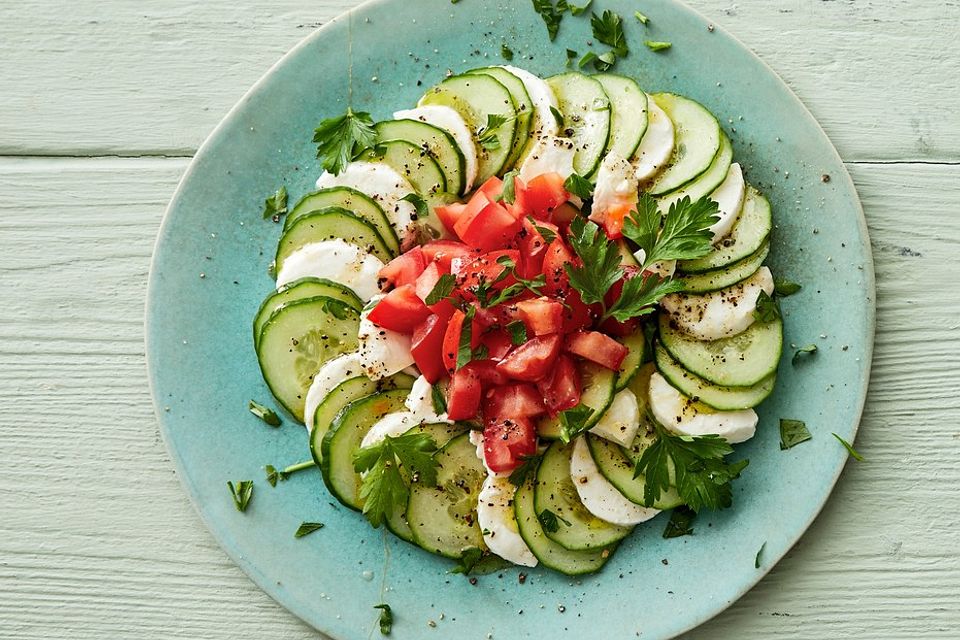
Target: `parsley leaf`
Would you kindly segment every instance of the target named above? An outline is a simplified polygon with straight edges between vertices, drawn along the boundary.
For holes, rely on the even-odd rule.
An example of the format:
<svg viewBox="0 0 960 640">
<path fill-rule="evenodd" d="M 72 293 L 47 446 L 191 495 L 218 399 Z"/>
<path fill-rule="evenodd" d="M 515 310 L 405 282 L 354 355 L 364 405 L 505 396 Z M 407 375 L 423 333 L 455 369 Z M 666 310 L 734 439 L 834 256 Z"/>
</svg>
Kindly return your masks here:
<svg viewBox="0 0 960 640">
<path fill-rule="evenodd" d="M 588 406 L 580 404 L 570 409 L 563 411 L 559 414 L 561 425 L 561 430 L 560 435 L 563 442 L 568 443 L 576 437 L 587 430 L 589 421 L 595 410 Z"/>
<path fill-rule="evenodd" d="M 671 42 L 663 41 L 656 41 L 646 40 L 644 43 L 649 49 L 655 52 L 669 49 L 673 46 Z"/>
<path fill-rule="evenodd" d="M 629 51 L 627 45 L 622 23 L 622 18 L 617 14 L 609 10 L 605 10 L 602 15 L 592 14 L 591 23 L 593 35 L 599 42 L 606 44 L 612 47 L 614 52 L 617 56 L 623 57 L 627 56 Z"/>
<path fill-rule="evenodd" d="M 690 535 L 693 535 L 694 531 L 692 526 L 697 514 L 692 510 L 685 506 L 678 506 L 672 510 L 670 519 L 665 528 L 662 537 L 666 539 Z"/>
<path fill-rule="evenodd" d="M 501 126 L 514 119 L 513 117 L 507 117 L 500 114 L 488 114 L 486 125 L 477 132 L 477 141 L 483 148 L 490 151 L 499 149 L 501 145 L 497 132 Z"/>
<path fill-rule="evenodd" d="M 374 606 L 374 608 L 381 610 L 378 621 L 380 631 L 382 635 L 390 635 L 392 631 L 393 617 L 391 608 L 388 604 L 382 603 Z"/>
<path fill-rule="evenodd" d="M 599 231 L 599 227 L 594 222 L 584 222 L 583 218 L 575 217 L 570 225 L 571 234 L 569 239 L 572 247 L 583 263 L 581 267 L 566 263 L 564 267 L 572 285 L 581 295 L 583 302 L 589 305 L 601 302 L 607 292 L 624 274 L 621 268 L 621 256 L 613 244 L 608 241 L 606 234 Z"/>
<path fill-rule="evenodd" d="M 529 477 L 534 473 L 537 468 L 542 457 L 541 455 L 533 455 L 531 456 L 523 456 L 521 464 L 512 471 L 508 479 L 511 484 L 518 487 L 524 484 Z"/>
<path fill-rule="evenodd" d="M 265 200 L 264 208 L 262 213 L 263 219 L 273 219 L 278 222 L 280 216 L 287 213 L 288 195 L 285 186 L 281 186 L 276 192 Z"/>
<path fill-rule="evenodd" d="M 517 320 L 507 324 L 506 328 L 510 334 L 512 344 L 518 346 L 526 342 L 528 338 L 526 327 L 522 321 Z"/>
<path fill-rule="evenodd" d="M 649 18 L 644 14 L 638 10 L 634 14 L 635 18 L 644 25 L 648 24 Z"/>
<path fill-rule="evenodd" d="M 279 478 L 279 473 L 273 465 L 267 464 L 264 468 L 266 475 L 266 479 L 271 487 L 275 487 Z"/>
<path fill-rule="evenodd" d="M 766 543 L 765 541 L 761 546 L 757 553 L 755 557 L 755 568 L 758 569 L 761 567 L 761 561 L 762 555 L 765 549 Z"/>
<path fill-rule="evenodd" d="M 253 481 L 249 480 L 237 481 L 235 485 L 233 481 L 228 481 L 227 485 L 232 495 L 236 509 L 241 512 L 245 512 L 251 500 L 254 486 Z"/>
<path fill-rule="evenodd" d="M 458 565 L 451 569 L 449 573 L 456 574 L 462 574 L 467 575 L 473 570 L 483 557 L 483 550 L 477 547 L 469 547 L 464 549 L 458 561 Z"/>
<path fill-rule="evenodd" d="M 536 13 L 540 15 L 544 22 L 548 33 L 549 40 L 552 41 L 556 38 L 563 15 L 565 4 L 561 4 L 560 7 L 555 6 L 552 0 L 532 0 L 533 7 Z M 565 0 L 560 0 L 561 3 L 565 3 Z"/>
<path fill-rule="evenodd" d="M 349 107 L 344 115 L 323 120 L 315 130 L 313 140 L 318 146 L 317 156 L 321 161 L 321 165 L 324 170 L 335 175 L 341 173 L 349 162 L 357 158 L 360 154 L 376 145 L 377 137 L 370 114 L 366 112 L 355 112 Z"/>
<path fill-rule="evenodd" d="M 596 56 L 596 58 L 593 62 L 594 68 L 598 71 L 603 72 L 607 71 L 615 65 L 617 59 L 615 51 L 608 51 Z"/>
<path fill-rule="evenodd" d="M 801 443 L 812 439 L 812 435 L 807 428 L 804 422 L 798 420 L 786 419 L 781 418 L 779 422 L 780 436 L 780 449 L 785 450 L 789 449 Z"/>
<path fill-rule="evenodd" d="M 782 297 L 786 297 L 794 294 L 800 291 L 803 287 L 799 284 L 785 279 L 774 278 L 774 282 L 775 294 Z"/>
<path fill-rule="evenodd" d="M 764 323 L 770 323 L 780 318 L 781 314 L 776 300 L 768 295 L 765 291 L 761 291 L 758 296 L 756 303 L 756 308 L 753 313 L 754 318 L 759 322 Z"/>
<path fill-rule="evenodd" d="M 456 363 L 456 369 L 459 369 L 468 363 L 472 358 L 472 321 L 476 312 L 476 306 L 470 305 L 466 312 L 461 328 L 457 352 Z"/>
<path fill-rule="evenodd" d="M 431 387 L 431 401 L 435 414 L 440 415 L 447 412 L 447 406 L 446 399 L 443 392 L 437 384 L 433 384 Z"/>
<path fill-rule="evenodd" d="M 362 448 L 353 455 L 354 470 L 359 473 L 367 472 L 360 487 L 360 497 L 363 502 L 363 513 L 374 527 L 378 527 L 396 509 L 407 503 L 410 483 L 415 480 L 428 485 L 435 485 L 437 477 L 437 463 L 433 456 L 438 447 L 430 435 L 422 433 L 409 433 L 395 437 L 387 436 L 379 444 Z"/>
<path fill-rule="evenodd" d="M 312 459 L 307 461 L 288 466 L 282 470 L 277 470 L 274 466 L 269 464 L 264 467 L 267 482 L 274 488 L 278 481 L 286 481 L 290 475 L 298 471 L 314 467 L 317 464 Z"/>
<path fill-rule="evenodd" d="M 842 444 L 849 454 L 858 461 L 864 461 L 864 457 L 855 450 L 852 445 L 845 440 L 836 433 L 831 434 Z"/>
<path fill-rule="evenodd" d="M 631 318 L 643 316 L 654 311 L 654 306 L 666 295 L 678 292 L 683 290 L 683 283 L 677 280 L 661 278 L 654 273 L 645 277 L 639 276 L 625 280 L 621 295 L 607 311 L 603 317 L 615 317 L 619 322 L 624 322 Z"/>
<path fill-rule="evenodd" d="M 579 197 L 584 200 L 592 197 L 593 187 L 589 181 L 585 178 L 573 172 L 564 182 L 564 189 L 570 193 Z"/>
<path fill-rule="evenodd" d="M 569 68 L 571 65 L 573 60 L 578 57 L 578 52 L 574 50 L 570 49 L 566 49 L 566 62 L 565 66 Z"/>
<path fill-rule="evenodd" d="M 802 359 L 803 354 L 812 354 L 816 353 L 818 349 L 817 345 L 812 343 L 796 349 L 796 350 L 791 360 L 792 365 L 796 366 L 798 362 Z"/>
<path fill-rule="evenodd" d="M 508 204 L 514 204 L 516 199 L 515 186 L 515 179 L 518 173 L 517 171 L 511 171 L 503 176 L 503 185 L 501 194 L 497 198 L 498 202 L 502 201 Z"/>
<path fill-rule="evenodd" d="M 509 61 L 513 60 L 514 56 L 514 52 L 506 43 L 502 43 L 501 48 L 501 55 L 505 60 Z"/>
<path fill-rule="evenodd" d="M 424 301 L 428 305 L 432 305 L 436 304 L 450 296 L 456 284 L 456 277 L 451 274 L 442 274 Z"/>
<path fill-rule="evenodd" d="M 412 192 L 402 197 L 401 200 L 411 203 L 415 208 L 417 219 L 427 219 L 430 215 L 429 207 L 426 201 L 418 193 Z"/>
<path fill-rule="evenodd" d="M 564 118 L 561 112 L 555 107 L 551 105 L 550 110 L 558 127 L 563 127 L 564 122 Z"/>
<path fill-rule="evenodd" d="M 580 15 L 588 10 L 593 0 L 589 0 L 582 6 L 577 6 L 572 4 L 568 4 L 568 8 L 572 16 L 576 16 Z"/>
<path fill-rule="evenodd" d="M 670 206 L 666 216 L 662 217 L 662 230 L 660 230 L 661 216 L 655 200 L 645 192 L 639 200 L 637 211 L 630 214 L 624 221 L 623 234 L 638 245 L 644 252 L 643 270 L 657 262 L 701 258 L 712 250 L 713 234 L 709 227 L 719 220 L 717 203 L 705 196 L 694 202 L 685 197 Z"/>
<path fill-rule="evenodd" d="M 578 68 L 582 69 L 591 62 L 595 61 L 599 57 L 596 53 L 592 51 L 588 51 L 579 59 L 578 64 Z"/>
<path fill-rule="evenodd" d="M 282 423 L 280 417 L 271 409 L 253 400 L 249 400 L 249 409 L 251 413 L 267 424 L 273 427 L 279 427 Z"/>
<path fill-rule="evenodd" d="M 294 534 L 294 538 L 301 538 L 326 526 L 322 523 L 316 522 L 302 522 Z"/>
<path fill-rule="evenodd" d="M 556 232 L 548 227 L 537 224 L 537 220 L 530 216 L 527 217 L 537 231 L 544 239 L 547 244 L 552 243 L 557 236 Z"/>
<path fill-rule="evenodd" d="M 545 509 L 537 515 L 538 520 L 544 530 L 549 533 L 554 533 L 559 530 L 560 522 L 567 526 L 571 526 L 571 523 L 567 520 L 549 510 Z"/>
</svg>

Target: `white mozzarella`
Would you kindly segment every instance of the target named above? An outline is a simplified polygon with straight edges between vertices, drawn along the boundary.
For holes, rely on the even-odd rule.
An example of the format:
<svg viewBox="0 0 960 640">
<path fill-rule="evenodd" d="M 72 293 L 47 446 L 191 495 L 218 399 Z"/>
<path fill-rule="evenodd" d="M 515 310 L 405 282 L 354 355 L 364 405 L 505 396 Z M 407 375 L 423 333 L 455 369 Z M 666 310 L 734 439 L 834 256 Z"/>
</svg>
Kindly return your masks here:
<svg viewBox="0 0 960 640">
<path fill-rule="evenodd" d="M 651 179 L 669 160 L 673 152 L 675 136 L 674 126 L 668 115 L 648 95 L 648 126 L 633 159 L 635 170 L 635 175 L 640 182 L 645 182 Z"/>
<path fill-rule="evenodd" d="M 551 135 L 544 135 L 536 139 L 532 145 L 530 150 L 520 167 L 519 176 L 522 181 L 527 182 L 540 175 L 547 173 L 558 173 L 565 179 L 574 173 L 573 161 L 576 150 L 576 146 L 568 139 L 558 137 Z"/>
<path fill-rule="evenodd" d="M 515 517 L 513 502 L 516 487 L 506 478 L 494 476 L 487 476 L 478 495 L 477 518 L 487 548 L 495 554 L 515 564 L 529 567 L 536 566 L 538 561 L 520 535 Z"/>
<path fill-rule="evenodd" d="M 432 385 L 421 375 L 416 380 L 412 386 L 411 391 L 405 401 L 405 405 L 407 410 L 424 422 L 453 422 L 449 420 L 446 412 L 438 414 L 435 411 L 432 396 Z"/>
<path fill-rule="evenodd" d="M 381 443 L 386 436 L 394 437 L 398 437 L 421 422 L 412 412 L 405 411 L 403 412 L 395 412 L 386 414 L 370 428 L 361 441 L 361 448 L 372 446 Z"/>
<path fill-rule="evenodd" d="M 630 526 L 649 520 L 658 514 L 659 510 L 638 505 L 630 501 L 613 486 L 600 472 L 593 459 L 585 438 L 576 438 L 571 457 L 571 479 L 585 508 L 595 516 L 605 521 L 624 526 Z"/>
<path fill-rule="evenodd" d="M 660 302 L 661 308 L 670 314 L 671 318 L 682 331 L 701 340 L 709 341 L 735 335 L 749 328 L 753 323 L 757 300 L 762 291 L 772 296 L 774 289 L 773 277 L 768 267 L 761 267 L 756 273 L 741 282 L 721 290 L 697 295 L 680 293 L 667 295 Z"/>
<path fill-rule="evenodd" d="M 341 186 L 350 187 L 365 194 L 378 203 L 394 227 L 398 235 L 402 239 L 416 218 L 416 211 L 414 205 L 401 199 L 415 191 L 409 181 L 388 165 L 377 162 L 356 161 L 348 163 L 342 172 L 336 175 L 325 172 L 318 178 L 315 186 L 319 189 Z"/>
<path fill-rule="evenodd" d="M 719 211 L 719 220 L 710 227 L 714 235 L 713 244 L 717 243 L 728 234 L 739 216 L 743 204 L 745 193 L 745 184 L 741 167 L 738 163 L 733 163 L 728 170 L 725 179 L 709 197 L 717 202 Z"/>
<path fill-rule="evenodd" d="M 553 109 L 559 109 L 559 104 L 554 93 L 546 81 L 523 69 L 504 64 L 503 68 L 521 80 L 530 98 L 533 108 L 531 126 L 531 136 L 556 136 L 559 132 L 559 124 L 553 113 Z"/>
<path fill-rule="evenodd" d="M 451 135 L 460 148 L 465 160 L 465 193 L 470 191 L 476 179 L 478 171 L 478 153 L 475 141 L 472 133 L 461 115 L 454 108 L 438 105 L 425 105 L 413 109 L 398 111 L 393 114 L 395 119 L 401 119 L 418 120 L 442 129 Z"/>
<path fill-rule="evenodd" d="M 379 292 L 378 273 L 385 265 L 381 260 L 359 247 L 338 238 L 304 245 L 292 253 L 285 259 L 277 276 L 277 288 L 303 277 L 314 277 L 328 279 L 348 287 L 364 301 L 368 300 Z"/>
<path fill-rule="evenodd" d="M 373 380 L 382 379 L 403 370 L 414 363 L 414 359 L 411 353 L 411 337 L 405 334 L 379 327 L 367 319 L 368 311 L 361 314 L 358 335 L 359 346 L 358 351 L 363 373 Z M 383 296 L 378 296 L 370 301 L 378 301 Z"/>
<path fill-rule="evenodd" d="M 649 392 L 649 405 L 653 415 L 660 424 L 674 432 L 690 436 L 717 435 L 734 444 L 748 440 L 755 434 L 758 417 L 753 409 L 734 411 L 716 411 L 694 400 L 675 389 L 661 374 L 654 372 L 651 377 Z"/>
<path fill-rule="evenodd" d="M 638 401 L 634 393 L 628 389 L 623 389 L 615 395 L 613 401 L 594 427 L 589 430 L 592 433 L 626 447 L 632 443 L 639 429 L 640 415 Z"/>
<path fill-rule="evenodd" d="M 609 152 L 604 158 L 597 172 L 590 219 L 603 220 L 606 212 L 613 210 L 620 211 L 636 209 L 639 197 L 638 190 L 638 181 L 634 173 L 633 167 L 628 160 L 613 152 Z"/>
<path fill-rule="evenodd" d="M 362 374 L 362 368 L 357 352 L 343 354 L 327 361 L 315 375 L 309 389 L 305 401 L 304 422 L 309 432 L 313 427 L 313 419 L 317 408 L 331 391 L 343 382 Z"/>
</svg>

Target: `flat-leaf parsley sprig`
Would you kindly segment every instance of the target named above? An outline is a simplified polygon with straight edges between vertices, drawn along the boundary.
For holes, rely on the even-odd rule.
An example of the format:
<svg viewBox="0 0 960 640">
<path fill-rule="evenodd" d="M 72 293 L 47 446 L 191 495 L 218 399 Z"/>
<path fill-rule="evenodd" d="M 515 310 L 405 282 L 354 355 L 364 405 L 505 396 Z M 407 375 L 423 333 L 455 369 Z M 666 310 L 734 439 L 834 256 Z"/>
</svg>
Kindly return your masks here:
<svg viewBox="0 0 960 640">
<path fill-rule="evenodd" d="M 437 480 L 437 462 L 433 455 L 437 450 L 436 442 L 430 435 L 422 433 L 407 433 L 396 437 L 387 436 L 378 444 L 362 448 L 354 454 L 354 469 L 359 473 L 365 473 L 360 490 L 360 497 L 363 502 L 363 513 L 374 527 L 379 527 L 395 510 L 404 507 L 409 496 L 410 484 L 415 481 L 434 486 Z"/>
<path fill-rule="evenodd" d="M 632 212 L 624 221 L 623 234 L 639 246 L 644 252 L 642 269 L 647 269 L 656 263 L 669 260 L 687 260 L 703 257 L 712 250 L 713 233 L 709 228 L 719 220 L 718 204 L 706 196 L 692 202 L 688 196 L 671 204 L 666 215 L 662 217 L 655 199 L 645 192 L 640 198 L 636 212 Z"/>
<path fill-rule="evenodd" d="M 377 135 L 372 117 L 366 112 L 355 112 L 349 107 L 344 115 L 323 120 L 315 130 L 313 141 L 318 144 L 317 156 L 321 161 L 322 168 L 327 172 L 337 175 L 343 171 L 348 163 L 354 160 L 364 152 L 375 147 L 377 142 Z"/>
</svg>

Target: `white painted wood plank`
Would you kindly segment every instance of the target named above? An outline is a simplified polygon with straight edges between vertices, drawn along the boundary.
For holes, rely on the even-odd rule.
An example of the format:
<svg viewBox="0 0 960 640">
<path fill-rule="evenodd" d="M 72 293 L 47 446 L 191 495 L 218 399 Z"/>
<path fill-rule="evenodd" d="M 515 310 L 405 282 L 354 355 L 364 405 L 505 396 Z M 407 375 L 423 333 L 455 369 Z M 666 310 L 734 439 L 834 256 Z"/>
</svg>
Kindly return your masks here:
<svg viewBox="0 0 960 640">
<path fill-rule="evenodd" d="M 142 338 L 143 295 L 153 240 L 165 204 L 187 162 L 180 159 L 0 160 L 0 509 L 0 637 L 34 640 L 65 637 L 81 640 L 160 638 L 313 638 L 317 635 L 269 599 L 233 565 L 202 526 L 176 480 L 152 413 L 146 379 Z M 867 411 L 857 445 L 868 462 L 850 463 L 830 503 L 800 544 L 746 597 L 690 638 L 955 638 L 960 622 L 956 596 L 960 591 L 960 464 L 960 368 L 960 265 L 955 256 L 960 220 L 951 213 L 960 209 L 960 166 L 865 164 L 851 167 L 868 214 L 878 267 L 878 327 L 876 361 Z M 40 414 L 41 422 L 23 422 L 24 406 Z"/>
<path fill-rule="evenodd" d="M 0 3 L 0 154 L 191 154 L 235 102 L 278 58 L 317 26 L 355 3 L 349 0 L 247 2 L 175 0 L 154 3 L 82 0 L 69 3 L 69 11 L 52 10 L 47 0 Z M 793 87 L 824 126 L 846 160 L 960 160 L 960 109 L 955 108 L 960 79 L 960 56 L 956 56 L 959 0 L 840 0 L 691 0 L 690 4 L 725 27 L 755 51 Z M 656 32 L 656 2 L 643 7 L 652 19 L 651 34 L 669 40 L 670 34 Z"/>
</svg>

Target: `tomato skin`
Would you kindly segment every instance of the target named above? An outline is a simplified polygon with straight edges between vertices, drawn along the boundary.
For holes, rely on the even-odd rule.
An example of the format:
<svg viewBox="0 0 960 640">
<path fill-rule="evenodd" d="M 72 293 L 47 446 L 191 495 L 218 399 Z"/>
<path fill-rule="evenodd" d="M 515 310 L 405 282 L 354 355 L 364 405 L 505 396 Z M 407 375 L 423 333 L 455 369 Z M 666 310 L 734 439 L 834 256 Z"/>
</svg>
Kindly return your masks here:
<svg viewBox="0 0 960 640">
<path fill-rule="evenodd" d="M 497 366 L 498 371 L 516 380 L 529 381 L 535 381 L 544 377 L 553 365 L 560 351 L 562 339 L 558 334 L 535 337 L 514 350 L 503 360 Z"/>
<path fill-rule="evenodd" d="M 573 253 L 558 236 L 550 243 L 544 256 L 542 268 L 545 280 L 544 292 L 550 295 L 556 295 L 564 292 L 569 289 L 569 278 L 564 268 L 565 264 L 577 265 L 577 260 Z"/>
<path fill-rule="evenodd" d="M 425 302 L 436 285 L 439 281 L 442 274 L 440 266 L 435 262 L 430 262 L 425 270 L 417 279 L 415 287 L 418 296 Z M 433 304 L 427 305 L 431 312 L 440 315 L 446 319 L 451 317 L 455 308 L 449 299 L 443 299 L 438 302 Z"/>
<path fill-rule="evenodd" d="M 564 410 L 572 408 L 580 402 L 582 387 L 580 376 L 575 363 L 571 357 L 562 353 L 558 358 L 549 375 L 537 382 L 537 389 L 542 396 L 548 413 L 553 416 Z"/>
<path fill-rule="evenodd" d="M 566 293 L 564 300 L 564 324 L 563 331 L 566 333 L 572 333 L 587 328 L 592 324 L 595 313 L 591 308 L 582 301 L 579 292 L 571 288 Z"/>
<path fill-rule="evenodd" d="M 459 347 L 459 343 L 465 316 L 464 312 L 459 310 L 455 310 L 447 325 L 442 343 L 442 352 L 441 356 L 443 364 L 449 374 L 453 374 L 456 370 L 457 355 Z"/>
<path fill-rule="evenodd" d="M 528 383 L 519 383 L 492 387 L 486 391 L 482 410 L 485 421 L 492 421 L 517 417 L 522 418 L 534 418 L 544 414 L 546 410 L 543 399 L 537 388 Z"/>
<path fill-rule="evenodd" d="M 628 352 L 628 348 L 611 337 L 596 331 L 583 331 L 567 335 L 565 350 L 612 370 L 618 370 Z"/>
<path fill-rule="evenodd" d="M 517 417 L 487 423 L 484 428 L 484 459 L 487 466 L 494 472 L 506 472 L 511 471 L 521 464 L 525 458 L 536 454 L 536 432 L 535 427 L 529 419 Z"/>
<path fill-rule="evenodd" d="M 496 361 L 502 360 L 514 347 L 510 335 L 505 331 L 500 329 L 485 332 L 481 338 L 481 344 L 486 346 L 489 359 Z"/>
<path fill-rule="evenodd" d="M 411 343 L 411 353 L 418 368 L 427 381 L 433 384 L 443 378 L 446 373 L 446 369 L 443 358 L 443 346 L 447 325 L 446 319 L 438 314 L 432 314 L 414 330 Z"/>
<path fill-rule="evenodd" d="M 521 221 L 523 226 L 518 237 L 518 247 L 520 251 L 520 261 L 518 265 L 518 274 L 525 279 L 532 279 L 542 272 L 544 259 L 550 243 L 545 240 L 543 236 L 529 219 L 525 218 Z M 549 223 L 542 223 L 539 225 L 548 228 L 557 233 L 557 228 Z"/>
<path fill-rule="evenodd" d="M 528 300 L 518 301 L 516 305 L 520 319 L 524 322 L 529 332 L 536 336 L 562 332 L 564 321 L 564 307 L 559 301 L 545 296 Z"/>
<path fill-rule="evenodd" d="M 444 226 L 451 235 L 455 235 L 455 225 L 463 213 L 466 207 L 466 203 L 451 203 L 451 204 L 435 207 L 434 211 Z"/>
<path fill-rule="evenodd" d="M 520 259 L 520 252 L 514 249 L 492 251 L 481 255 L 461 269 L 458 279 L 458 287 L 462 295 L 467 299 L 472 300 L 476 298 L 474 290 L 483 282 L 494 290 L 499 291 L 516 282 L 515 278 L 511 275 L 493 284 L 503 273 L 508 268 L 504 265 L 499 263 L 497 259 L 508 259 L 516 265 Z"/>
<path fill-rule="evenodd" d="M 491 176 L 479 187 L 478 191 L 483 193 L 487 196 L 489 200 L 494 200 L 501 195 L 503 188 L 503 182 L 498 176 Z"/>
<path fill-rule="evenodd" d="M 368 319 L 375 324 L 385 329 L 409 334 L 413 332 L 416 327 L 430 316 L 431 312 L 417 295 L 414 286 L 407 283 L 392 290 L 368 313 Z"/>
<path fill-rule="evenodd" d="M 475 417 L 478 412 L 482 394 L 482 389 L 480 379 L 471 367 L 463 366 L 452 375 L 450 384 L 447 393 L 447 412 L 450 420 L 466 420 Z"/>
<path fill-rule="evenodd" d="M 389 285 L 397 287 L 410 284 L 414 284 L 416 280 L 426 268 L 427 262 L 421 247 L 417 246 L 412 249 L 398 256 L 385 265 L 378 273 L 378 279 L 381 284 L 381 289 L 385 289 Z"/>
<path fill-rule="evenodd" d="M 554 210 L 569 199 L 570 195 L 564 187 L 564 179 L 559 173 L 545 173 L 531 179 L 524 185 L 522 198 L 527 209 L 536 219 L 550 221 Z"/>
<path fill-rule="evenodd" d="M 483 386 L 488 387 L 506 384 L 510 382 L 507 376 L 500 372 L 497 368 L 497 363 L 489 359 L 484 360 L 475 360 L 468 363 L 464 366 L 470 368 L 478 378 Z"/>
<path fill-rule="evenodd" d="M 469 218 L 466 214 L 458 221 L 457 228 L 458 234 L 464 242 L 473 247 L 486 251 L 491 251 L 508 246 L 513 243 L 514 239 L 520 228 L 520 224 L 517 220 L 503 205 L 491 201 L 479 211 L 476 216 Z"/>
</svg>

